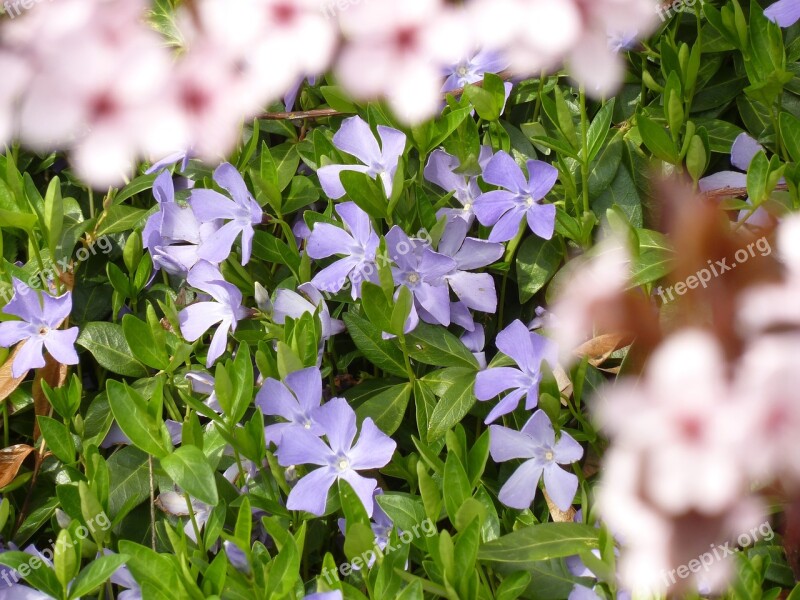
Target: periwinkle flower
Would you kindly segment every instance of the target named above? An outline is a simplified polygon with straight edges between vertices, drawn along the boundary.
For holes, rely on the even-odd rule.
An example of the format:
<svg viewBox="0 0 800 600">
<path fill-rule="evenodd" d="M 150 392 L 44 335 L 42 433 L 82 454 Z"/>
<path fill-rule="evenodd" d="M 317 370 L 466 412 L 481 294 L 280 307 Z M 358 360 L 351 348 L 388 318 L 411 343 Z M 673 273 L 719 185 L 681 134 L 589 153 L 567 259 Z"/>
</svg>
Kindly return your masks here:
<svg viewBox="0 0 800 600">
<path fill-rule="evenodd" d="M 251 570 L 246 553 L 236 544 L 227 540 L 223 542 L 223 548 L 230 564 L 240 571 L 246 574 L 249 574 Z"/>
<path fill-rule="evenodd" d="M 381 141 L 380 147 L 368 123 L 360 117 L 356 116 L 345 120 L 333 138 L 334 146 L 345 153 L 354 155 L 363 165 L 329 165 L 318 168 L 317 173 L 324 192 L 332 199 L 338 199 L 345 195 L 345 190 L 341 182 L 340 175 L 343 171 L 354 171 L 365 173 L 373 179 L 380 179 L 387 197 L 391 197 L 393 189 L 393 180 L 406 144 L 406 135 L 398 130 L 384 126 L 378 126 L 377 130 Z"/>
<path fill-rule="evenodd" d="M 517 234 L 521 220 L 525 217 L 532 232 L 544 239 L 551 239 L 555 229 L 556 207 L 551 204 L 542 204 L 543 199 L 553 188 L 558 177 L 558 170 L 550 164 L 536 160 L 527 161 L 528 178 L 510 155 L 502 150 L 493 156 L 484 169 L 483 178 L 486 182 L 505 189 L 491 191 L 481 195 L 475 202 L 474 211 L 480 223 L 487 226 L 494 226 L 488 241 L 501 242 L 510 240 Z"/>
<path fill-rule="evenodd" d="M 118 600 L 143 600 L 142 591 L 140 586 L 131 573 L 129 568 L 125 565 L 121 565 L 110 577 L 110 582 L 125 589 L 116 596 Z M 104 549 L 102 553 L 106 556 L 114 555 L 115 553 L 108 549 Z"/>
<path fill-rule="evenodd" d="M 539 384 L 542 377 L 541 367 L 543 362 L 547 362 L 553 368 L 557 363 L 557 349 L 555 344 L 546 338 L 530 331 L 521 321 L 516 320 L 498 334 L 496 340 L 496 345 L 499 350 L 514 360 L 518 368 L 510 367 L 495 367 L 479 372 L 476 377 L 475 394 L 478 400 L 486 401 L 507 390 L 512 390 L 492 410 L 487 417 L 485 423 L 491 423 L 499 417 L 515 410 L 520 400 L 526 398 L 525 408 L 529 410 L 537 406 Z"/>
<path fill-rule="evenodd" d="M 317 436 L 322 436 L 325 432 L 316 419 L 322 398 L 322 379 L 320 370 L 316 366 L 289 373 L 283 382 L 267 377 L 254 402 L 264 415 L 281 417 L 287 421 L 266 426 L 264 431 L 266 442 L 280 445 L 283 435 L 288 432 L 291 436 L 298 428 L 308 431 Z"/>
<path fill-rule="evenodd" d="M 184 517 L 190 516 L 189 507 L 186 498 L 183 494 L 173 490 L 160 493 L 156 501 L 156 505 L 165 512 L 174 516 Z M 213 507 L 193 498 L 189 498 L 191 507 L 197 527 L 201 533 L 211 514 Z M 197 538 L 193 522 L 190 517 L 184 525 L 184 532 L 191 540 L 197 543 Z"/>
<path fill-rule="evenodd" d="M 230 194 L 229 198 L 213 190 L 205 189 L 196 189 L 192 191 L 189 201 L 198 219 L 204 223 L 219 220 L 229 221 L 203 243 L 199 251 L 199 257 L 213 263 L 221 263 L 230 255 L 233 244 L 241 233 L 242 255 L 242 265 L 247 265 L 251 256 L 255 225 L 259 225 L 263 219 L 263 211 L 247 188 L 242 176 L 234 166 L 228 163 L 223 163 L 215 170 L 213 178 L 216 183 Z"/>
<path fill-rule="evenodd" d="M 440 209 L 437 213 L 437 219 L 446 214 L 448 219 L 460 218 L 465 220 L 471 225 L 475 217 L 474 208 L 475 201 L 482 193 L 478 183 L 478 173 L 470 174 L 456 172 L 461 167 L 458 159 L 441 149 L 432 151 L 424 171 L 425 178 L 448 192 L 452 192 L 455 199 L 462 205 L 461 209 L 446 208 Z M 492 157 L 492 149 L 487 146 L 481 146 L 479 158 L 479 165 L 482 169 Z"/>
<path fill-rule="evenodd" d="M 497 308 L 497 296 L 493 277 L 488 273 L 473 273 L 468 271 L 488 266 L 501 258 L 505 250 L 501 244 L 473 238 L 465 237 L 470 226 L 461 218 L 448 223 L 439 243 L 438 252 L 453 259 L 457 267 L 445 276 L 449 285 L 464 305 L 471 309 L 494 314 Z"/>
<path fill-rule="evenodd" d="M 517 469 L 502 487 L 498 497 L 503 504 L 521 510 L 529 508 L 534 499 L 539 480 L 543 477 L 546 491 L 556 506 L 563 511 L 567 511 L 571 505 L 578 487 L 578 479 L 576 475 L 561 468 L 559 464 L 569 464 L 580 460 L 583 454 L 583 450 L 579 443 L 566 432 L 561 433 L 560 439 L 556 441 L 553 425 L 544 411 L 538 409 L 519 432 L 502 426 L 494 425 L 490 426 L 490 452 L 494 462 L 503 462 L 515 459 L 525 459 L 524 463 Z"/>
<path fill-rule="evenodd" d="M 312 279 L 311 284 L 321 291 L 331 293 L 340 292 L 348 278 L 351 284 L 351 295 L 354 300 L 360 297 L 361 284 L 366 280 L 375 282 L 379 279 L 375 262 L 377 248 L 381 242 L 373 229 L 369 216 L 352 201 L 337 205 L 336 210 L 344 223 L 345 229 L 326 223 L 317 223 L 307 241 L 306 251 L 312 259 L 323 259 L 335 255 L 343 257 L 322 270 Z"/>
<path fill-rule="evenodd" d="M 494 50 L 480 50 L 444 69 L 446 77 L 442 91 L 449 92 L 483 80 L 486 73 L 496 74 L 508 68 L 509 62 L 501 53 Z"/>
<path fill-rule="evenodd" d="M 790 27 L 800 19 L 800 0 L 779 0 L 764 10 L 764 15 L 769 19 L 783 28 Z"/>
<path fill-rule="evenodd" d="M 753 159 L 763 148 L 757 141 L 746 133 L 741 133 L 735 139 L 731 147 L 730 161 L 732 165 L 741 171 L 721 171 L 702 178 L 698 182 L 699 190 L 705 193 L 730 188 L 747 189 L 747 172 Z M 758 227 L 769 227 L 775 222 L 763 206 L 759 206 L 755 211 L 745 210 L 740 211 L 738 221 L 746 220 L 751 225 Z M 752 200 L 748 197 L 745 202 L 752 204 Z"/>
<path fill-rule="evenodd" d="M 236 330 L 237 323 L 248 316 L 249 311 L 242 306 L 242 295 L 237 287 L 223 280 L 217 268 L 202 260 L 189 273 L 188 282 L 191 286 L 210 295 L 213 301 L 200 301 L 186 307 L 178 314 L 181 331 L 187 341 L 194 342 L 213 326 L 219 324 L 209 348 L 206 366 L 210 368 L 225 351 L 228 333 Z"/>
<path fill-rule="evenodd" d="M 455 260 L 432 250 L 423 240 L 411 239 L 398 227 L 394 226 L 385 237 L 388 253 L 396 265 L 392 269 L 395 284 L 409 288 L 419 308 L 435 322 L 447 326 L 451 323 L 449 291 L 445 277 L 459 267 Z"/>
<path fill-rule="evenodd" d="M 390 461 L 397 444 L 379 429 L 370 417 L 363 421 L 358 441 L 354 444 L 357 429 L 355 412 L 343 398 L 333 398 L 316 412 L 316 419 L 324 431 L 327 443 L 308 430 L 301 428 L 282 438 L 277 454 L 279 464 L 285 467 L 303 464 L 309 464 L 321 466 L 299 480 L 289 494 L 286 505 L 289 510 L 304 510 L 320 517 L 324 514 L 328 492 L 332 485 L 341 478 L 351 485 L 363 504 L 369 516 L 373 513 L 372 497 L 377 484 L 375 479 L 363 477 L 358 471 L 383 468 Z"/>
<path fill-rule="evenodd" d="M 483 325 L 476 324 L 472 331 L 467 331 L 462 335 L 460 339 L 473 355 L 477 361 L 481 370 L 486 369 L 487 363 L 484 349 L 485 343 L 485 333 Z"/>
<path fill-rule="evenodd" d="M 375 537 L 375 544 L 380 550 L 384 550 L 389 543 L 389 538 L 394 525 L 392 520 L 385 512 L 377 501 L 377 497 L 384 493 L 382 489 L 378 487 L 375 490 L 373 497 L 373 512 L 370 526 Z M 346 535 L 346 519 L 340 518 L 338 522 L 339 529 L 342 535 Z M 377 557 L 371 556 L 367 563 L 367 567 L 371 568 Z M 353 564 L 353 570 L 360 570 L 360 566 Z"/>
<path fill-rule="evenodd" d="M 337 319 L 333 319 L 322 295 L 310 282 L 298 286 L 298 293 L 288 289 L 280 289 L 275 292 L 275 299 L 271 309 L 273 322 L 280 325 L 284 324 L 287 317 L 298 319 L 304 314 L 319 314 L 321 325 L 322 342 L 344 331 L 344 323 Z"/>
<path fill-rule="evenodd" d="M 318 592 L 310 594 L 305 596 L 304 600 L 343 600 L 343 593 L 339 590 L 334 590 L 332 591 L 322 592 Z"/>
<path fill-rule="evenodd" d="M 79 331 L 77 327 L 64 330 L 57 329 L 70 315 L 72 308 L 72 300 L 70 291 L 58 297 L 36 291 L 20 280 L 13 278 L 14 297 L 2 310 L 6 314 L 18 317 L 21 321 L 7 321 L 0 323 L 0 346 L 8 348 L 20 342 L 25 342 L 18 350 L 12 365 L 12 376 L 16 378 L 22 376 L 29 370 L 46 366 L 42 350 L 46 349 L 55 360 L 62 364 L 71 365 L 78 364 L 79 360 L 74 347 Z"/>
</svg>

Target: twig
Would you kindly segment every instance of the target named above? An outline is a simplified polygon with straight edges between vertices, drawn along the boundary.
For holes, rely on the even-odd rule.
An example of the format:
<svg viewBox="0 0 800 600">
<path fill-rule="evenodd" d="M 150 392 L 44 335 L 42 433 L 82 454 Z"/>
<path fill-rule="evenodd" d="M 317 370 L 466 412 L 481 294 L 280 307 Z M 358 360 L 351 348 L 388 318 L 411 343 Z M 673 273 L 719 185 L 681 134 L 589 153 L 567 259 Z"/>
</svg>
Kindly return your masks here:
<svg viewBox="0 0 800 600">
<path fill-rule="evenodd" d="M 706 192 L 702 195 L 705 199 L 718 201 L 725 199 L 736 198 L 749 195 L 748 194 L 747 188 L 741 187 L 727 187 Z M 784 191 L 788 190 L 788 184 L 777 184 L 774 191 Z"/>
</svg>

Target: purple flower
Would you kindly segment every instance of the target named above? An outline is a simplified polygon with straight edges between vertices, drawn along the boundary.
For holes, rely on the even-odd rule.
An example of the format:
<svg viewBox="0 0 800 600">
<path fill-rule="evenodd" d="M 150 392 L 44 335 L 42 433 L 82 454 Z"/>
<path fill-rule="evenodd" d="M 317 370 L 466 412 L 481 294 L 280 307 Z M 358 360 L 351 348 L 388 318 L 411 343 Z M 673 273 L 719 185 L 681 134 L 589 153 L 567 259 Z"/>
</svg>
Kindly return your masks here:
<svg viewBox="0 0 800 600">
<path fill-rule="evenodd" d="M 483 80 L 486 73 L 496 74 L 508 68 L 509 62 L 500 52 L 488 50 L 481 50 L 449 67 L 445 71 L 446 79 L 442 91 L 449 92 Z"/>
<path fill-rule="evenodd" d="M 583 456 L 583 450 L 579 443 L 566 432 L 562 433 L 557 443 L 553 426 L 545 411 L 537 410 L 519 432 L 508 428 L 496 425 L 490 426 L 490 451 L 494 462 L 503 462 L 515 459 L 525 459 L 521 466 L 517 469 L 502 487 L 498 497 L 503 504 L 521 510 L 529 508 L 535 496 L 538 482 L 543 475 L 546 491 L 556 506 L 563 511 L 568 510 L 574 498 L 578 485 L 578 479 L 576 475 L 561 468 L 557 464 L 569 464 L 577 461 Z"/>
<path fill-rule="evenodd" d="M 189 510 L 187 504 L 186 498 L 183 494 L 172 490 L 160 493 L 156 501 L 156 505 L 165 512 L 174 516 L 184 517 L 189 516 Z M 213 507 L 193 498 L 189 498 L 198 528 L 201 532 L 211 515 Z M 197 542 L 194 526 L 190 517 L 184 525 L 184 532 L 192 541 Z"/>
<path fill-rule="evenodd" d="M 701 178 L 698 183 L 699 190 L 704 193 L 731 188 L 747 188 L 747 177 L 746 173 L 753 159 L 763 148 L 757 141 L 746 133 L 742 133 L 737 136 L 732 145 L 730 158 L 732 166 L 744 172 L 734 171 L 723 171 Z M 749 224 L 758 227 L 770 227 L 773 223 L 773 219 L 763 206 L 759 206 L 752 214 L 747 210 L 742 210 L 739 215 L 738 220 L 747 219 Z M 753 204 L 748 196 L 746 203 Z"/>
<path fill-rule="evenodd" d="M 204 404 L 216 413 L 221 414 L 222 409 L 216 396 L 215 387 L 215 378 L 210 374 L 200 371 L 190 371 L 184 376 L 190 383 L 192 391 L 196 393 L 208 396 Z"/>
<path fill-rule="evenodd" d="M 304 314 L 319 314 L 321 325 L 321 333 L 322 341 L 326 340 L 335 335 L 344 331 L 344 325 L 342 321 L 332 318 L 322 295 L 311 283 L 306 283 L 299 286 L 298 290 L 302 295 L 288 289 L 280 289 L 275 292 L 275 300 L 272 306 L 272 316 L 273 322 L 280 325 L 284 324 L 287 317 L 298 319 Z"/>
<path fill-rule="evenodd" d="M 307 79 L 303 78 L 298 80 L 286 93 L 283 98 L 285 109 L 288 112 L 293 111 L 295 103 L 305 80 Z M 308 80 L 309 85 L 313 86 L 316 85 L 317 77 L 309 77 Z"/>
<path fill-rule="evenodd" d="M 18 571 L 9 567 L 4 566 L 0 568 L 0 575 L 4 583 L 0 586 L 0 600 L 56 600 L 51 596 L 22 584 L 18 583 L 21 577 Z M 52 557 L 52 551 L 49 558 L 32 544 L 24 549 L 24 552 L 39 559 L 43 564 L 52 569 L 53 568 Z M 0 549 L 0 554 L 9 551 L 18 551 L 14 544 L 9 543 L 7 548 Z"/>
<path fill-rule="evenodd" d="M 465 237 L 470 226 L 462 219 L 457 219 L 448 223 L 438 246 L 439 253 L 452 258 L 456 264 L 455 269 L 446 275 L 446 279 L 453 291 L 467 308 L 493 314 L 497 308 L 497 296 L 493 277 L 488 273 L 472 273 L 467 271 L 484 267 L 495 262 L 503 256 L 505 248 L 500 244 L 473 238 Z"/>
<path fill-rule="evenodd" d="M 249 574 L 251 570 L 249 562 L 246 554 L 239 546 L 232 542 L 227 540 L 223 542 L 223 548 L 230 564 L 242 573 Z"/>
<path fill-rule="evenodd" d="M 160 160 L 152 164 L 144 173 L 148 175 L 158 172 L 180 162 L 180 170 L 184 171 L 187 169 L 190 159 L 194 156 L 192 152 L 183 150 L 185 151 L 177 151 L 168 155 Z"/>
<path fill-rule="evenodd" d="M 505 189 L 487 192 L 477 199 L 474 206 L 475 214 L 482 225 L 494 226 L 488 241 L 501 242 L 510 240 L 517 234 L 522 218 L 526 218 L 530 229 L 538 236 L 544 239 L 551 239 L 555 225 L 556 207 L 551 204 L 542 204 L 542 200 L 553 188 L 558 177 L 558 170 L 547 163 L 536 160 L 528 160 L 527 165 L 529 176 L 527 180 L 522 170 L 508 153 L 499 150 L 484 168 L 483 178 L 486 182 Z"/>
<path fill-rule="evenodd" d="M 193 287 L 207 293 L 214 301 L 200 301 L 184 308 L 178 315 L 182 333 L 187 341 L 194 342 L 213 326 L 219 324 L 209 348 L 206 367 L 210 368 L 225 351 L 229 331 L 235 331 L 238 321 L 248 316 L 248 310 L 242 306 L 242 294 L 235 286 L 223 280 L 218 270 L 212 264 L 202 261 L 193 268 L 188 277 L 188 283 Z"/>
<path fill-rule="evenodd" d="M 22 341 L 26 342 L 18 350 L 12 365 L 12 377 L 22 377 L 28 370 L 45 366 L 43 349 L 47 350 L 53 358 L 61 364 L 70 365 L 78 364 L 79 360 L 74 347 L 79 331 L 76 327 L 65 330 L 57 329 L 69 316 L 72 309 L 72 300 L 69 292 L 57 297 L 34 290 L 20 280 L 13 278 L 14 295 L 9 303 L 2 309 L 4 313 L 18 317 L 22 321 L 7 321 L 0 323 L 0 347 L 8 348 Z"/>
<path fill-rule="evenodd" d="M 766 17 L 780 26 L 784 28 L 789 27 L 800 19 L 800 1 L 796 0 L 779 0 L 763 11 Z"/>
<path fill-rule="evenodd" d="M 469 350 L 473 353 L 479 365 L 481 370 L 486 369 L 487 363 L 484 350 L 485 342 L 485 333 L 483 325 L 476 324 L 473 331 L 467 331 L 462 335 L 460 339 Z"/>
<path fill-rule="evenodd" d="M 409 238 L 399 227 L 394 226 L 385 237 L 389 254 L 396 266 L 392 268 L 395 284 L 408 287 L 414 297 L 418 309 L 433 322 L 447 326 L 451 323 L 449 291 L 445 277 L 458 268 L 456 261 L 451 258 L 433 251 L 423 240 Z"/>
<path fill-rule="evenodd" d="M 129 568 L 125 565 L 121 565 L 110 577 L 111 583 L 126 589 L 115 597 L 119 600 L 142 600 L 142 592 L 141 588 L 132 575 Z M 107 556 L 116 554 L 108 549 L 104 549 L 103 554 Z"/>
<path fill-rule="evenodd" d="M 477 180 L 477 174 L 472 175 L 455 172 L 460 166 L 459 159 L 438 148 L 431 155 L 425 168 L 424 175 L 427 180 L 437 185 L 446 191 L 451 192 L 463 208 L 459 209 L 444 208 L 437 211 L 437 219 L 446 214 L 448 219 L 461 218 L 472 224 L 475 215 L 474 210 L 474 202 L 482 193 Z M 484 168 L 492 156 L 491 148 L 483 145 L 480 152 L 479 161 L 480 168 Z"/>
<path fill-rule="evenodd" d="M 376 282 L 378 278 L 377 267 L 375 263 L 376 253 L 380 241 L 373 229 L 368 215 L 353 202 L 347 202 L 337 206 L 336 210 L 345 224 L 345 229 L 326 223 L 317 223 L 308 239 L 306 249 L 309 256 L 314 259 L 323 259 L 335 255 L 344 256 L 318 273 L 311 282 L 318 290 L 333 293 L 340 291 L 348 279 L 351 283 L 351 295 L 354 300 L 360 297 L 361 283 L 366 280 Z"/>
<path fill-rule="evenodd" d="M 192 191 L 189 201 L 198 219 L 204 223 L 219 220 L 229 221 L 203 243 L 199 252 L 199 257 L 213 263 L 220 263 L 230 256 L 232 245 L 241 233 L 242 253 L 242 265 L 247 265 L 251 256 L 255 225 L 259 225 L 263 219 L 263 211 L 248 190 L 241 175 L 235 167 L 228 163 L 223 163 L 216 170 L 213 177 L 215 182 L 229 193 L 232 200 L 216 191 L 207 189 L 197 189 Z"/>
<path fill-rule="evenodd" d="M 310 594 L 305 596 L 304 600 L 343 600 L 343 593 L 339 590 L 334 590 L 332 591 L 322 592 L 318 592 Z"/>
<path fill-rule="evenodd" d="M 285 467 L 302 464 L 312 464 L 321 466 L 299 480 L 288 496 L 286 507 L 290 510 L 303 510 L 319 516 L 324 515 L 328 491 L 332 485 L 340 479 L 346 480 L 353 488 L 371 517 L 373 510 L 372 496 L 378 481 L 360 476 L 357 471 L 382 468 L 390 461 L 397 444 L 379 429 L 369 417 L 363 421 L 358 441 L 353 445 L 356 434 L 356 416 L 354 411 L 343 398 L 334 398 L 319 409 L 315 414 L 317 422 L 322 426 L 327 440 L 327 444 L 310 431 L 300 428 L 283 438 L 277 452 L 278 463 Z"/>
<path fill-rule="evenodd" d="M 175 189 L 172 176 L 164 170 L 154 181 L 153 193 L 159 205 L 159 210 L 149 217 L 142 233 L 144 247 L 150 252 L 156 269 L 162 268 L 169 273 L 176 275 L 185 275 L 200 260 L 199 253 L 200 247 L 220 229 L 221 221 L 212 221 L 205 223 L 200 222 L 189 204 L 179 204 L 175 198 Z"/>
<path fill-rule="evenodd" d="M 382 489 L 377 487 L 373 495 L 373 513 L 371 523 L 371 528 L 375 537 L 375 544 L 380 550 L 384 550 L 389 543 L 389 537 L 394 526 L 392 521 L 379 504 L 376 499 L 384 493 Z M 339 529 L 342 535 L 346 535 L 346 519 L 340 518 L 338 522 Z M 372 555 L 367 563 L 367 567 L 371 568 L 377 558 Z M 359 565 L 352 565 L 354 570 L 360 570 Z"/>
<path fill-rule="evenodd" d="M 322 379 L 320 370 L 316 366 L 287 374 L 284 383 L 272 378 L 267 378 L 256 397 L 255 402 L 264 415 L 281 417 L 287 421 L 266 426 L 264 431 L 267 444 L 274 443 L 280 446 L 283 434 L 288 431 L 292 432 L 299 428 L 308 431 L 317 436 L 322 436 L 325 432 L 314 416 L 320 409 L 322 397 Z"/>
<path fill-rule="evenodd" d="M 338 199 L 346 194 L 340 179 L 341 171 L 356 171 L 365 173 L 373 179 L 380 178 L 384 188 L 387 198 L 391 197 L 394 177 L 397 170 L 399 159 L 405 150 L 406 136 L 398 130 L 379 125 L 377 129 L 381 142 L 381 148 L 368 124 L 360 117 L 356 116 L 345 120 L 333 138 L 334 145 L 340 150 L 356 157 L 364 164 L 360 165 L 330 165 L 319 168 L 317 173 L 324 191 L 331 199 Z"/>
<path fill-rule="evenodd" d="M 488 415 L 485 422 L 489 424 L 499 417 L 515 410 L 521 398 L 527 398 L 525 407 L 529 410 L 538 405 L 538 388 L 542 377 L 541 365 L 544 360 L 554 368 L 557 363 L 557 348 L 553 342 L 544 337 L 529 331 L 521 321 L 516 320 L 497 335 L 496 345 L 499 350 L 514 360 L 519 368 L 509 367 L 494 367 L 478 373 L 476 378 L 475 393 L 478 400 L 486 401 L 507 390 L 513 390 L 502 399 Z"/>
</svg>

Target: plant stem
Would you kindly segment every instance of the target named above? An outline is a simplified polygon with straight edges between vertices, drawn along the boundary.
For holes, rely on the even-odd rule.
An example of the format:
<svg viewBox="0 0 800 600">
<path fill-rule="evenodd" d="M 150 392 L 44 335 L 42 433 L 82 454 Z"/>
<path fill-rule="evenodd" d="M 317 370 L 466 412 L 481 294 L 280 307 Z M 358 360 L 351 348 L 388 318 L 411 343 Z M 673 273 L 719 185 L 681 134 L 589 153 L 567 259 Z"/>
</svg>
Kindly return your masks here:
<svg viewBox="0 0 800 600">
<path fill-rule="evenodd" d="M 503 274 L 499 300 L 498 319 L 498 331 L 503 328 L 504 320 L 504 310 L 507 284 L 509 275 L 513 266 L 513 261 L 527 226 L 526 220 L 524 218 L 520 224 L 519 231 L 509 244 L 505 256 L 505 262 L 508 263 L 508 268 Z"/>
<path fill-rule="evenodd" d="M 195 512 L 191 502 L 191 498 L 188 493 L 184 492 L 184 497 L 187 504 L 188 509 L 191 522 L 194 530 L 197 543 L 203 555 L 206 553 L 203 540 L 201 533 L 200 528 L 196 519 Z"/>
<path fill-rule="evenodd" d="M 401 347 L 404 357 L 405 364 L 407 373 L 409 377 L 409 381 L 414 384 L 416 378 L 410 362 L 407 346 L 406 340 L 404 335 L 400 335 L 399 338 Z"/>
</svg>

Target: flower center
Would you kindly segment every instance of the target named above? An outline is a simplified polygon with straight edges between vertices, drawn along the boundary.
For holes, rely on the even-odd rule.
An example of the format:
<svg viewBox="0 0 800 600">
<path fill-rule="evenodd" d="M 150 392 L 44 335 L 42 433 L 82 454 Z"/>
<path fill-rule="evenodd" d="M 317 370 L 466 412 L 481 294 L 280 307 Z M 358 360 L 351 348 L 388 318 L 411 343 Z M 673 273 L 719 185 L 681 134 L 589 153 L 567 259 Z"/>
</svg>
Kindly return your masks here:
<svg viewBox="0 0 800 600">
<path fill-rule="evenodd" d="M 472 203 L 465 203 L 463 209 L 464 207 L 464 211 L 470 211 L 472 208 Z"/>
<path fill-rule="evenodd" d="M 350 468 L 350 464 L 346 457 L 342 457 L 336 462 L 336 466 L 337 470 L 341 472 L 345 471 Z"/>
<path fill-rule="evenodd" d="M 554 454 L 552 450 L 547 450 L 545 453 L 545 458 L 548 462 L 552 462 L 554 459 Z"/>
<path fill-rule="evenodd" d="M 535 201 L 532 196 L 529 195 L 524 198 L 524 202 L 526 206 L 530 208 L 531 207 L 535 204 Z"/>
<path fill-rule="evenodd" d="M 464 77 L 468 74 L 468 70 L 467 66 L 463 65 L 462 65 L 457 68 L 457 73 L 460 77 Z"/>
<path fill-rule="evenodd" d="M 50 329 L 46 326 L 41 326 L 39 330 L 39 334 L 43 336 L 47 335 L 49 333 Z"/>
<path fill-rule="evenodd" d="M 308 420 L 306 420 L 303 424 L 303 428 L 307 430 L 310 430 L 311 428 L 311 422 Z"/>
<path fill-rule="evenodd" d="M 414 272 L 415 273 L 410 273 L 407 277 L 407 281 L 411 284 L 417 284 L 420 280 L 420 276 L 418 273 Z"/>
</svg>

